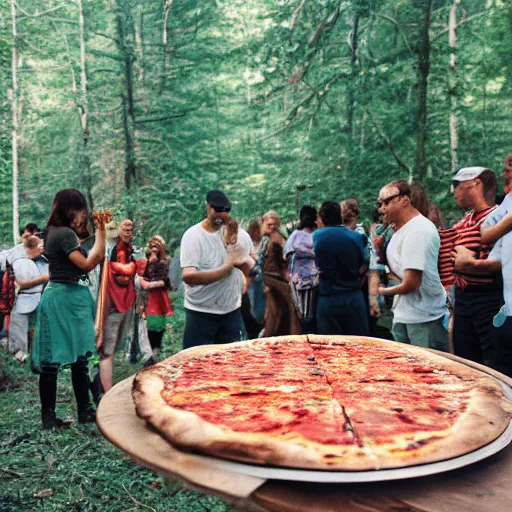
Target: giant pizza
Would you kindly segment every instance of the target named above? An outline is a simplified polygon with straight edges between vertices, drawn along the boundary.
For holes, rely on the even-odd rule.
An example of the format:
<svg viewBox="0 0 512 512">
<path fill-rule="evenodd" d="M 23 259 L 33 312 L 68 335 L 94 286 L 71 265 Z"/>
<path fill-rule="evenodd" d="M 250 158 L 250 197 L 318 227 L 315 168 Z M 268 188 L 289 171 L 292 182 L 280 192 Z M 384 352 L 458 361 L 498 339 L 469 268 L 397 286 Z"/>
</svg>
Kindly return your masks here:
<svg viewBox="0 0 512 512">
<path fill-rule="evenodd" d="M 505 397 L 499 384 L 489 376 L 462 364 L 413 346 L 362 337 L 309 335 L 261 339 L 222 345 L 201 346 L 182 352 L 138 373 L 134 381 L 133 394 L 138 416 L 145 419 L 173 444 L 182 448 L 220 457 L 259 464 L 306 468 L 340 470 L 362 470 L 402 467 L 452 458 L 475 450 L 493 441 L 504 432 L 512 415 L 512 405 Z"/>
</svg>

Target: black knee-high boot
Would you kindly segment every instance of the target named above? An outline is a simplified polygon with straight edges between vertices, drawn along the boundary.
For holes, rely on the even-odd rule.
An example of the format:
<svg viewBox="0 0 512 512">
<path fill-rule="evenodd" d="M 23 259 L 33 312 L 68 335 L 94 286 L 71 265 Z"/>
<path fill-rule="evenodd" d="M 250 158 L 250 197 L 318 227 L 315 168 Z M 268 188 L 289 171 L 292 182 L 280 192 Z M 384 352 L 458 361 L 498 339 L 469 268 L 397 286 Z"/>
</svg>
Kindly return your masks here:
<svg viewBox="0 0 512 512">
<path fill-rule="evenodd" d="M 163 334 L 164 336 L 164 331 L 153 331 L 149 330 L 148 335 L 151 347 L 153 350 L 159 350 L 161 349 Z"/>
<path fill-rule="evenodd" d="M 89 394 L 90 383 L 88 367 L 86 360 L 79 360 L 71 365 L 72 383 L 77 404 L 78 420 L 79 423 L 84 423 L 95 422 L 95 411 L 90 401 Z"/>
<path fill-rule="evenodd" d="M 96 373 L 94 377 L 90 383 L 90 391 L 92 394 L 93 400 L 97 408 L 103 396 L 104 391 L 101 382 L 99 373 L 99 369 L 95 367 Z"/>
<path fill-rule="evenodd" d="M 41 410 L 43 429 L 48 429 L 56 427 L 62 427 L 64 424 L 62 420 L 56 417 L 55 409 L 56 403 L 57 380 L 59 365 L 55 364 L 41 365 L 41 372 L 39 382 L 39 388 L 41 404 Z"/>
</svg>

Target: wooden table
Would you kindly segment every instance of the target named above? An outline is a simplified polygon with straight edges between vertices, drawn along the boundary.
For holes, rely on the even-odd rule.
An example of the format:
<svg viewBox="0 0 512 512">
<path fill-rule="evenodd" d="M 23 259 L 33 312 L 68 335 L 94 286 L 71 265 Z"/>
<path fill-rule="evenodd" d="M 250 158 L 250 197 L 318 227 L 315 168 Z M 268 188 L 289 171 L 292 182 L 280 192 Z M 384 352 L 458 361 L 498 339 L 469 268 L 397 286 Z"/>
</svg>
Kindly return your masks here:
<svg viewBox="0 0 512 512">
<path fill-rule="evenodd" d="M 178 479 L 194 490 L 217 495 L 241 509 L 259 512 L 494 512 L 507 512 L 512 510 L 512 444 L 493 456 L 472 465 L 448 472 L 424 477 L 398 481 L 349 484 L 318 484 L 264 479 L 211 468 L 204 463 L 199 456 L 176 449 L 136 415 L 131 395 L 132 376 L 113 387 L 101 401 L 97 414 L 98 426 L 105 437 L 141 464 L 169 478 Z M 512 379 L 483 366 L 453 356 L 442 354 L 492 375 L 512 387 Z"/>
</svg>

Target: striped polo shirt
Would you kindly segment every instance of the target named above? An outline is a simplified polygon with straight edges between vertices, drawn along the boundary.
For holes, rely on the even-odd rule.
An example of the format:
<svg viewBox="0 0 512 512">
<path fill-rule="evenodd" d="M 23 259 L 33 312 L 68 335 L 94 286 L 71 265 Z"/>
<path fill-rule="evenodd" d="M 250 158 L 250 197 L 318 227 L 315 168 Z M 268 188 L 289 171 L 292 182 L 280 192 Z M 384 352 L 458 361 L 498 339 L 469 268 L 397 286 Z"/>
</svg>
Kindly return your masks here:
<svg viewBox="0 0 512 512">
<path fill-rule="evenodd" d="M 454 271 L 454 263 L 451 253 L 457 245 L 461 245 L 474 252 L 477 259 L 484 260 L 488 258 L 491 248 L 490 246 L 481 244 L 481 238 L 480 229 L 481 225 L 485 219 L 496 207 L 495 205 L 478 212 L 471 212 L 467 214 L 457 223 L 451 228 L 443 230 L 439 230 L 441 241 L 438 266 L 442 284 L 447 288 L 455 284 L 464 289 L 467 285 L 488 286 L 494 284 L 494 276 L 479 275 L 464 273 L 459 273 Z"/>
</svg>

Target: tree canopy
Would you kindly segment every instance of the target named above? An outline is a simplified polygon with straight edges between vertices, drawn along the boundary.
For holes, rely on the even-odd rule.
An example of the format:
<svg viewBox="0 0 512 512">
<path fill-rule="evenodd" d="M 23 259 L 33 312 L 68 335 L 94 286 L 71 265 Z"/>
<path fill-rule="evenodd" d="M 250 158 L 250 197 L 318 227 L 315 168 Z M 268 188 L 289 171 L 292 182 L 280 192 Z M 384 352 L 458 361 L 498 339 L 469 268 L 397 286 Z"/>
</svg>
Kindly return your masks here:
<svg viewBox="0 0 512 512">
<path fill-rule="evenodd" d="M 286 219 L 296 218 L 296 202 L 317 204 L 326 199 L 358 198 L 366 216 L 371 212 L 379 187 L 395 178 L 420 181 L 445 212 L 455 214 L 450 188 L 453 166 L 485 165 L 500 173 L 504 155 L 510 151 L 512 124 L 508 121 L 512 87 L 512 4 L 504 0 L 231 0 L 97 0 L 93 2 L 50 0 L 9 0 L 0 4 L 0 198 L 0 241 L 7 246 L 12 240 L 12 179 L 17 172 L 20 224 L 33 220 L 44 226 L 55 191 L 72 185 L 83 191 L 92 206 L 112 207 L 116 216 L 132 215 L 142 240 L 156 233 L 172 242 L 203 215 L 206 190 L 221 187 L 232 197 L 235 217 L 249 219 L 273 207 Z M 13 107 L 17 115 L 17 165 L 13 163 Z"/>
</svg>

